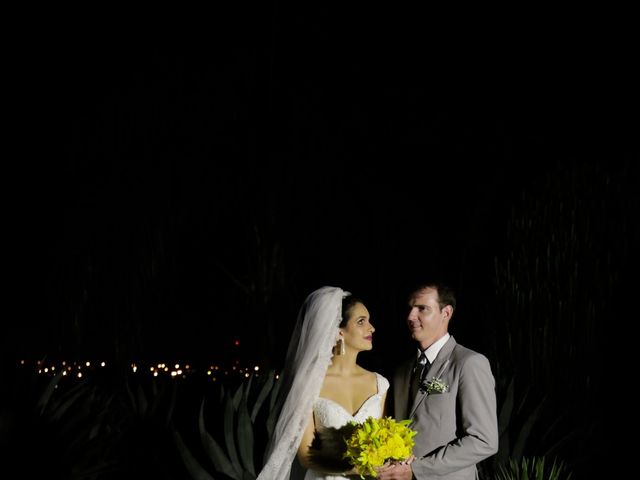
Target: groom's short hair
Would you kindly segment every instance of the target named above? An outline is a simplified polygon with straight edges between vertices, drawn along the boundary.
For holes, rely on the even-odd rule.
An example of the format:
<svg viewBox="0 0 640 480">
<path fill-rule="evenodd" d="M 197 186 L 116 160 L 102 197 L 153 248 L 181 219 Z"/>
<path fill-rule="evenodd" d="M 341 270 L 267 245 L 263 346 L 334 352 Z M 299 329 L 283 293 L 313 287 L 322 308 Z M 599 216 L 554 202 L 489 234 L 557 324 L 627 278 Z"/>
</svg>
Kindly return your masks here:
<svg viewBox="0 0 640 480">
<path fill-rule="evenodd" d="M 448 305 L 452 305 L 451 306 L 455 312 L 456 306 L 456 299 L 454 290 L 447 284 L 441 281 L 431 281 L 420 284 L 412 290 L 409 298 L 412 299 L 419 292 L 427 288 L 431 288 L 436 290 L 438 294 L 438 301 L 440 309 L 442 309 Z"/>
</svg>

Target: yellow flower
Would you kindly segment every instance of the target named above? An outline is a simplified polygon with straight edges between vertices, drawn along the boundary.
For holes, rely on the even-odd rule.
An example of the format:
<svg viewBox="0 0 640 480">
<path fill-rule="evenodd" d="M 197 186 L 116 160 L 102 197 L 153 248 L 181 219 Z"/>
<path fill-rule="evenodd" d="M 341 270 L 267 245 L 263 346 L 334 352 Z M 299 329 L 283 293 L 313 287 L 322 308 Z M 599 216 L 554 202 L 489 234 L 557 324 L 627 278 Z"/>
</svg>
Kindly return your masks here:
<svg viewBox="0 0 640 480">
<path fill-rule="evenodd" d="M 356 428 L 351 435 L 346 439 L 347 449 L 344 455 L 356 469 L 363 479 L 365 474 L 374 477 L 378 476 L 375 469 L 390 460 L 403 460 L 410 457 L 414 443 L 413 437 L 418 433 L 407 426 L 411 420 L 396 421 L 391 416 L 378 419 L 369 416 L 363 423 L 350 422 Z"/>
</svg>

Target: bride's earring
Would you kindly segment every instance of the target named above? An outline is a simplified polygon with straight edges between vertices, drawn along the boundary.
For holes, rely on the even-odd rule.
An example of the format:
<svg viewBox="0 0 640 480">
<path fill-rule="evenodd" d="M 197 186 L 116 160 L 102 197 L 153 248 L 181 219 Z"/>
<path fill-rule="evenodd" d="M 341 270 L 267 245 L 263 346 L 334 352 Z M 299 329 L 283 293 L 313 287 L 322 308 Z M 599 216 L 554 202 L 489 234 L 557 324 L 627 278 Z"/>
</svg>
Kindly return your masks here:
<svg viewBox="0 0 640 480">
<path fill-rule="evenodd" d="M 344 355 L 345 353 L 345 345 L 343 337 L 338 340 L 338 347 L 339 355 Z"/>
</svg>

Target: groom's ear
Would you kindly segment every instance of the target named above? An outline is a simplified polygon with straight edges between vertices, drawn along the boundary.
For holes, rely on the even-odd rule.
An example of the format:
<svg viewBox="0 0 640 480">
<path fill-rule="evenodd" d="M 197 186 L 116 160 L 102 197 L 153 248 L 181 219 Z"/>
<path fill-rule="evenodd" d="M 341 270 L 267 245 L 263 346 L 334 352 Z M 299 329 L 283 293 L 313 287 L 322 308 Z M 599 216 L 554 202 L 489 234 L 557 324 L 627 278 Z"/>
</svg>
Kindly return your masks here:
<svg viewBox="0 0 640 480">
<path fill-rule="evenodd" d="M 451 318 L 453 314 L 453 307 L 450 305 L 446 305 L 442 310 L 443 314 L 446 315 L 446 318 L 448 322 Z"/>
</svg>

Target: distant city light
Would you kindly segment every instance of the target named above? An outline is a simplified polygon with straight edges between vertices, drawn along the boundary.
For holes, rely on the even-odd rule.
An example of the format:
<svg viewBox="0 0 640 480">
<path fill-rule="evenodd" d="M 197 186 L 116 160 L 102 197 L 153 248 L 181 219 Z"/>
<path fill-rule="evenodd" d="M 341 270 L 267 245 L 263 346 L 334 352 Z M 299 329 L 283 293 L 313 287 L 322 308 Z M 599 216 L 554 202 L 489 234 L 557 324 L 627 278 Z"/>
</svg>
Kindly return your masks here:
<svg viewBox="0 0 640 480">
<path fill-rule="evenodd" d="M 174 368 L 168 367 L 166 363 L 159 363 L 155 362 L 150 366 L 143 366 L 140 372 L 149 372 L 154 377 L 166 376 L 172 379 L 185 379 L 189 376 L 195 376 L 202 373 L 211 381 L 217 381 L 222 377 L 247 379 L 252 376 L 258 376 L 261 368 L 259 365 L 243 366 L 239 359 L 234 359 L 227 367 L 219 365 L 211 365 L 201 370 L 187 363 L 171 362 Z M 36 366 L 35 371 L 39 374 L 53 377 L 59 369 L 59 375 L 66 377 L 70 376 L 79 379 L 87 377 L 86 372 L 91 372 L 101 367 L 106 367 L 106 361 L 88 361 L 61 361 L 57 364 L 44 365 L 42 361 L 31 361 L 22 359 L 17 362 L 19 367 Z M 141 366 L 136 362 L 132 362 L 129 366 L 131 372 L 137 373 Z M 276 373 L 275 380 L 280 377 Z"/>
</svg>

